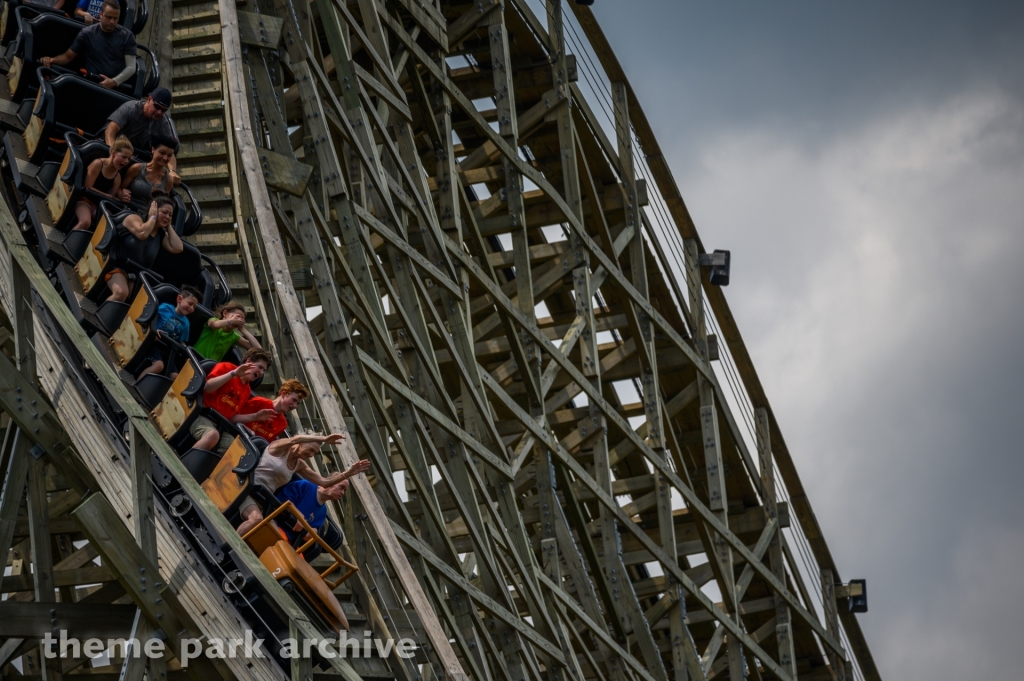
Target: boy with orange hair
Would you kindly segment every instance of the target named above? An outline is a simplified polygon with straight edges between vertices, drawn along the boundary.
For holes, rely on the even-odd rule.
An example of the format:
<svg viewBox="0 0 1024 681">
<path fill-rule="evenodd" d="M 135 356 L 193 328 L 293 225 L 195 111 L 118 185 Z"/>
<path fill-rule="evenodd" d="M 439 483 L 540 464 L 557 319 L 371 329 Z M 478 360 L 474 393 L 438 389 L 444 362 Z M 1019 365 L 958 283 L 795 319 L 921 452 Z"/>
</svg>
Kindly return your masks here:
<svg viewBox="0 0 1024 681">
<path fill-rule="evenodd" d="M 309 391 L 302 383 L 295 379 L 289 379 L 282 383 L 277 397 L 273 400 L 255 395 L 251 396 L 232 419 L 233 423 L 245 425 L 258 436 L 269 442 L 275 441 L 288 426 L 286 414 L 294 410 L 302 400 L 309 396 Z"/>
</svg>

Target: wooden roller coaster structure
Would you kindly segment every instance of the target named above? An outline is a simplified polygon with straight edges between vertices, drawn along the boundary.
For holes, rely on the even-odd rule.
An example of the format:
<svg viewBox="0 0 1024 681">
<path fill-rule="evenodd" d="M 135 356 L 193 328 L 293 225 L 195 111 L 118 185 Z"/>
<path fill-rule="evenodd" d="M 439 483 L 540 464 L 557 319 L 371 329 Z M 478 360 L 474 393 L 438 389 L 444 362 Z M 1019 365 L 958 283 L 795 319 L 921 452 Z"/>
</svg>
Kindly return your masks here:
<svg viewBox="0 0 1024 681">
<path fill-rule="evenodd" d="M 855 615 L 864 585 L 842 581 L 721 287 L 713 283 L 706 252 L 639 101 L 590 8 L 562 0 L 157 0 L 139 39 L 152 47 L 181 141 L 177 167 L 202 211 L 202 227 L 188 238 L 220 271 L 276 361 L 265 388 L 295 376 L 312 389 L 290 426 L 350 435 L 315 460 L 321 471 L 341 470 L 364 457 L 373 465 L 329 511 L 346 538 L 340 554 L 359 571 L 333 588 L 352 636 L 362 641 L 413 641 L 411 658 L 367 642 L 368 657 L 184 657 L 186 638 L 239 639 L 269 612 L 281 622 L 268 635 L 319 641 L 335 633 L 264 567 L 169 444 L 169 438 L 69 308 L 43 258 L 15 189 L 0 209 L 0 427 L 0 555 L 7 557 L 0 606 L 0 674 L 3 678 L 402 679 L 677 681 L 705 679 L 881 679 Z M 234 576 L 219 574 L 161 495 L 158 470 L 170 475 L 260 595 L 240 600 Z M 56 631 L 166 641 L 166 657 L 49 658 L 39 640 Z M 14 137 L 4 155 L 5 176 L 38 172 Z"/>
</svg>

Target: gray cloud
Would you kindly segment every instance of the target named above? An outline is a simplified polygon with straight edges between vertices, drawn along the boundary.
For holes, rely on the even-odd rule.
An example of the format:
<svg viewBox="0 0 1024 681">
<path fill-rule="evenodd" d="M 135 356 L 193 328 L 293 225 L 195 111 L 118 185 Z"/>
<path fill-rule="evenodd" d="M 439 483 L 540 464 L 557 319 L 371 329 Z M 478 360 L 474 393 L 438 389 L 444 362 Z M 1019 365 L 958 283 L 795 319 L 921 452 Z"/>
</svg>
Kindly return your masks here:
<svg viewBox="0 0 1024 681">
<path fill-rule="evenodd" d="M 1020 677 L 1015 653 L 1024 624 L 1024 588 L 1017 577 L 1024 554 L 1024 514 L 1016 497 L 1024 472 L 1018 425 L 1023 423 L 1024 273 L 1024 61 L 1022 5 L 1002 4 L 822 7 L 808 3 L 777 5 L 598 2 L 595 8 L 653 123 L 706 245 L 733 249 L 732 305 L 843 574 L 869 578 L 872 611 L 860 618 L 884 678 Z"/>
</svg>

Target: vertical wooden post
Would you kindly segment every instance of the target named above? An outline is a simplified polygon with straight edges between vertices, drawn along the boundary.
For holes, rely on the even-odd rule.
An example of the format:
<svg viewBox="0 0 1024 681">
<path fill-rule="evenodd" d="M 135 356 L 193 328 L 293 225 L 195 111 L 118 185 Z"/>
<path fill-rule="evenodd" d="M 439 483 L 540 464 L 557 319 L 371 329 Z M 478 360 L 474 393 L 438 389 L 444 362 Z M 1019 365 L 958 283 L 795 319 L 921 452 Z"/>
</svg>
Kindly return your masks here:
<svg viewBox="0 0 1024 681">
<path fill-rule="evenodd" d="M 34 448 L 30 452 L 28 479 L 28 514 L 31 550 L 33 563 L 33 575 L 35 598 L 36 602 L 45 603 L 55 602 L 55 587 L 53 575 L 53 566 L 46 487 L 45 462 L 42 458 L 42 448 Z"/>
<path fill-rule="evenodd" d="M 627 247 L 631 283 L 645 300 L 649 299 L 646 254 L 639 211 L 633 156 L 632 131 L 628 110 L 628 89 L 624 82 L 613 82 L 611 86 L 616 128 L 617 147 L 624 197 L 625 229 L 633 231 Z M 661 400 L 657 367 L 657 358 L 651 321 L 646 312 L 635 304 L 630 303 L 633 313 L 629 315 L 631 331 L 638 349 L 642 367 L 641 383 L 642 389 L 641 397 L 648 426 L 648 438 L 654 451 L 663 450 L 665 445 L 660 404 Z"/>
<path fill-rule="evenodd" d="M 135 532 L 135 539 L 145 557 L 154 565 L 159 565 L 158 557 L 150 448 L 133 422 L 129 422 L 128 437 L 132 471 L 133 493 L 133 513 Z M 166 661 L 162 658 L 135 657 L 135 651 L 131 650 L 125 657 L 122 666 L 120 681 L 141 681 L 144 672 L 148 669 L 150 681 L 162 681 L 166 676 Z M 144 646 L 155 630 L 139 609 L 136 614 L 131 638 L 138 640 L 140 646 Z"/>
<path fill-rule="evenodd" d="M 128 640 L 129 642 L 124 651 L 124 656 L 118 681 L 142 681 L 146 668 L 146 657 L 136 649 L 136 645 L 140 646 L 144 652 L 145 641 L 149 638 L 146 635 L 147 623 L 144 615 L 140 609 L 136 609 L 135 617 Z M 150 681 L 160 681 L 160 679 L 151 677 Z"/>
<path fill-rule="evenodd" d="M 136 541 L 146 556 L 156 564 L 158 560 L 153 490 L 151 479 L 152 470 L 151 465 L 150 448 L 134 424 L 129 424 L 129 443 L 133 480 L 133 510 Z"/>
<path fill-rule="evenodd" d="M 700 420 L 709 499 L 708 507 L 724 525 L 728 527 L 728 504 L 717 412 L 713 385 L 699 372 L 697 378 L 700 402 Z M 694 321 L 694 342 L 698 355 L 707 362 L 707 334 L 703 303 L 703 295 L 697 245 L 693 239 L 684 241 L 686 274 L 689 291 L 691 313 Z M 719 581 L 723 599 L 733 618 L 739 623 L 739 608 L 736 598 L 733 558 L 731 548 L 718 533 L 709 529 L 708 534 L 715 553 L 708 560 L 717 563 L 716 577 Z M 728 642 L 730 681 L 740 681 L 743 677 L 743 659 L 741 643 L 729 635 Z M 713 660 L 705 660 L 709 665 Z"/>
<path fill-rule="evenodd" d="M 46 488 L 45 462 L 42 458 L 43 448 L 36 446 L 31 448 L 28 439 L 19 430 L 12 454 L 13 459 L 9 472 L 22 476 L 19 466 L 27 467 L 28 493 L 28 512 L 35 598 L 39 603 L 51 603 L 56 601 L 53 574 L 53 562 Z M 19 262 L 9 253 L 13 304 L 11 319 L 13 327 L 18 371 L 33 386 L 36 382 L 36 362 L 32 289 L 27 275 Z M 48 659 L 40 652 L 40 664 L 44 681 L 59 681 L 62 677 L 60 659 Z M 12 490 L 19 498 L 25 477 L 12 479 Z M 0 546 L 4 560 L 7 555 L 6 544 Z M 33 409 L 34 402 L 24 404 L 24 409 Z"/>
<path fill-rule="evenodd" d="M 564 101 L 564 105 L 556 107 L 555 117 L 558 133 L 563 182 L 563 196 L 570 209 L 578 219 L 582 220 L 582 198 L 575 142 L 576 137 L 572 114 L 572 101 L 567 57 L 568 53 L 564 37 L 562 2 L 558 0 L 547 0 L 550 53 L 553 57 L 552 70 L 552 83 L 559 101 Z"/>
<path fill-rule="evenodd" d="M 764 497 L 763 502 L 768 521 L 777 518 L 776 485 L 771 447 L 768 413 L 764 406 L 756 409 L 757 445 Z M 790 611 L 784 599 L 776 593 L 774 597 L 776 616 L 776 641 L 778 646 L 779 664 L 795 679 L 797 675 Z M 782 544 L 782 532 L 781 527 L 773 537 L 768 549 L 770 567 L 775 577 L 782 583 L 786 584 L 786 575 Z"/>
<path fill-rule="evenodd" d="M 838 641 L 840 636 L 837 606 L 833 573 L 830 569 L 822 569 L 820 573 L 825 624 L 827 632 Z M 826 648 L 835 681 L 847 681 L 845 654 L 839 654 L 829 648 Z"/>
<path fill-rule="evenodd" d="M 509 158 L 502 156 L 502 166 L 505 182 L 503 190 L 512 226 L 511 233 L 516 286 L 517 305 L 529 319 L 535 320 L 535 305 L 523 190 L 522 178 L 515 165 Z M 499 132 L 512 149 L 518 149 L 518 129 L 512 73 L 512 68 L 503 8 L 490 14 L 491 20 L 487 28 L 488 32 L 494 87 L 494 99 L 498 118 Z M 539 368 L 540 354 L 532 338 L 520 328 L 517 332 L 524 352 L 527 365 L 519 368 L 521 373 L 531 378 L 523 383 L 528 388 L 529 405 L 534 416 L 540 415 L 543 410 L 543 397 L 540 393 Z"/>
<path fill-rule="evenodd" d="M 11 270 L 13 307 L 11 319 L 13 327 L 18 371 L 32 384 L 36 384 L 36 366 L 34 328 L 34 319 L 31 286 L 29 280 L 20 263 L 13 256 L 9 255 L 9 265 Z"/>
<path fill-rule="evenodd" d="M 7 458 L 8 464 L 0 491 L 0 555 L 6 561 L 12 543 L 19 507 L 25 491 L 25 485 L 29 468 L 28 441 L 18 429 L 12 426 L 13 436 L 8 437 L 10 449 L 10 453 Z"/>
<path fill-rule="evenodd" d="M 289 636 L 295 643 L 291 660 L 291 681 L 313 681 L 311 658 L 302 655 L 303 641 L 304 636 L 294 621 L 291 620 Z"/>
</svg>

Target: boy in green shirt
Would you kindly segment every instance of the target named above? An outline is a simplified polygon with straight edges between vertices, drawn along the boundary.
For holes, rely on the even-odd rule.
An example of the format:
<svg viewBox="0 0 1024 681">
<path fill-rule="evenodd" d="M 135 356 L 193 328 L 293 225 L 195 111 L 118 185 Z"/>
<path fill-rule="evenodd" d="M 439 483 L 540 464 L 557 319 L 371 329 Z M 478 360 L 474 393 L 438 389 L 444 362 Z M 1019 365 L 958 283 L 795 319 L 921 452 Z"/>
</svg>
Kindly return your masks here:
<svg viewBox="0 0 1024 681">
<path fill-rule="evenodd" d="M 247 350 L 261 348 L 260 344 L 250 332 L 244 328 L 246 315 L 244 307 L 236 301 L 230 301 L 218 307 L 216 311 L 217 317 L 210 318 L 194 346 L 195 351 L 206 359 L 221 361 L 228 351 L 236 345 Z"/>
</svg>

